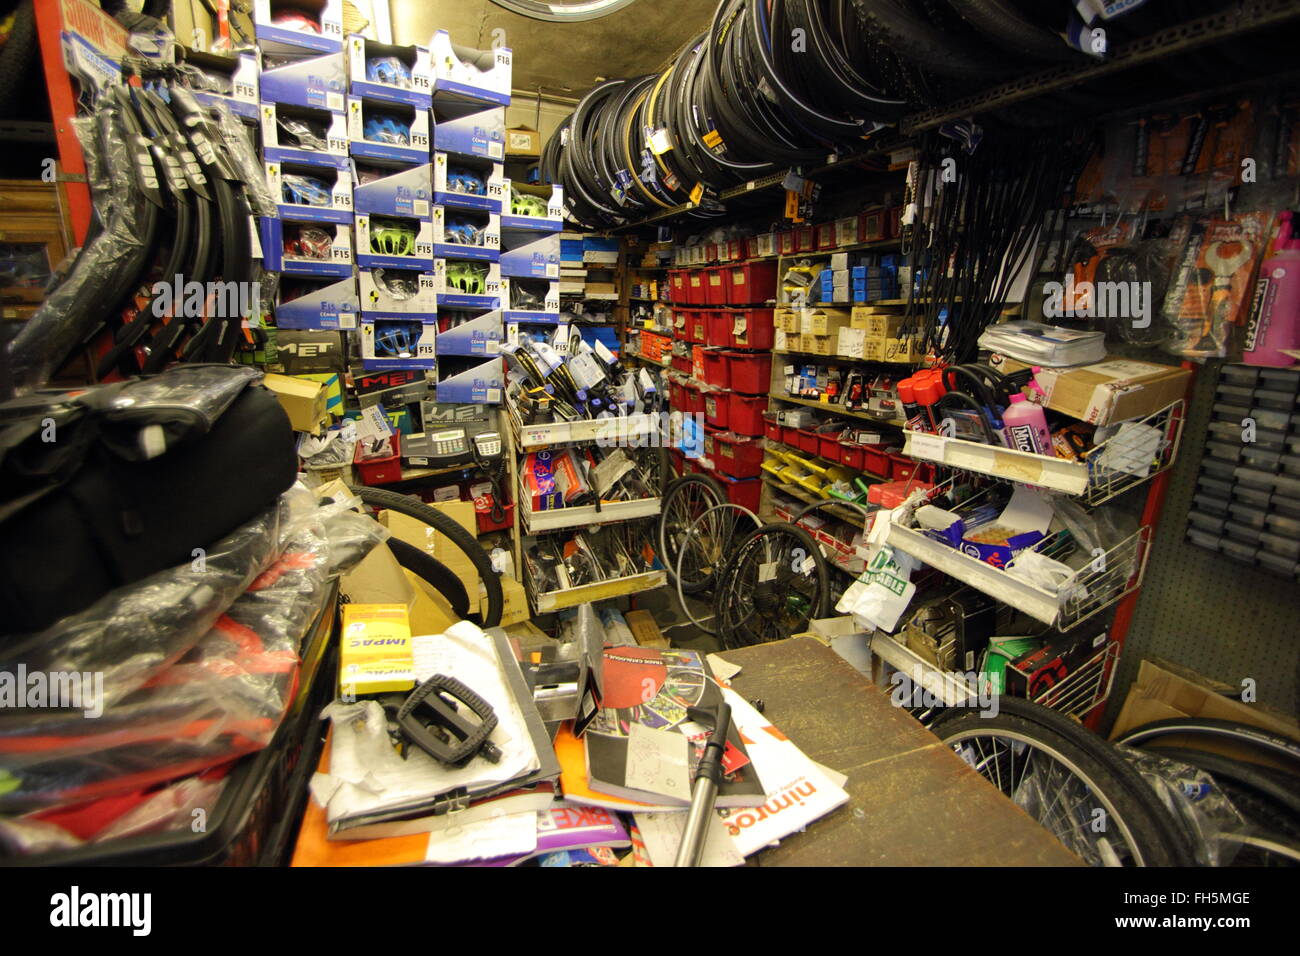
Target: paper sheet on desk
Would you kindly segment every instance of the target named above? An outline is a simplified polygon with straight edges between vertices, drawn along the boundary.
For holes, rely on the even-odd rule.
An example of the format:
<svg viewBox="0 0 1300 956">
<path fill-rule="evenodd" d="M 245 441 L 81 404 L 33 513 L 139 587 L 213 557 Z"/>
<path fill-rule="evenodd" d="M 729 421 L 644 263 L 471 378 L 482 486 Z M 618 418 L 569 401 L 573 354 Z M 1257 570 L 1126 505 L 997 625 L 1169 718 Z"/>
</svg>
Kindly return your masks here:
<svg viewBox="0 0 1300 956">
<path fill-rule="evenodd" d="M 670 867 L 674 864 L 688 812 L 672 812 L 668 813 L 635 813 L 634 817 L 643 839 L 652 867 Z M 720 818 L 715 813 L 710 819 L 700 863 L 700 867 L 731 867 L 743 865 L 745 859 L 736 848 Z"/>
<path fill-rule="evenodd" d="M 390 744 L 384 712 L 377 702 L 364 700 L 353 704 L 333 703 L 327 711 L 334 725 L 329 770 L 312 781 L 312 790 L 325 805 L 330 824 L 420 805 L 438 795 L 462 786 L 478 792 L 524 775 L 540 766 L 522 715 L 507 684 L 492 639 L 468 622 L 459 622 L 442 635 L 414 637 L 415 673 L 421 681 L 437 672 L 453 676 L 484 698 L 496 712 L 500 721 L 489 738 L 501 749 L 501 759 L 495 764 L 477 758 L 460 768 L 447 767 L 414 748 L 404 760 Z"/>
<path fill-rule="evenodd" d="M 426 856 L 426 862 L 437 864 L 451 864 L 527 854 L 536 851 L 538 838 L 538 814 L 534 811 L 514 814 L 502 814 L 489 819 L 461 826 L 453 826 L 430 835 Z"/>
</svg>

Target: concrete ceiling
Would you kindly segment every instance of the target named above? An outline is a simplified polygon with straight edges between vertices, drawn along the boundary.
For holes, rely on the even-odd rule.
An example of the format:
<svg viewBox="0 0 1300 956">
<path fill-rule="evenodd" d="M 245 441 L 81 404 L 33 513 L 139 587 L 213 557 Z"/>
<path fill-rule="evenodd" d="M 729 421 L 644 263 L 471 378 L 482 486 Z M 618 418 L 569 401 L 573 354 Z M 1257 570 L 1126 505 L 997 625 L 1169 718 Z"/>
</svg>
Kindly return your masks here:
<svg viewBox="0 0 1300 956">
<path fill-rule="evenodd" d="M 514 14 L 488 0 L 390 0 L 394 42 L 401 44 L 425 44 L 437 29 L 447 29 L 457 44 L 481 48 L 492 47 L 495 29 L 505 30 L 505 43 L 514 53 L 514 87 L 578 96 L 596 84 L 599 78 L 621 78 L 653 72 L 665 63 L 686 41 L 707 28 L 716 5 L 708 0 L 640 0 L 624 10 L 599 19 L 567 24 L 544 22 Z"/>
</svg>

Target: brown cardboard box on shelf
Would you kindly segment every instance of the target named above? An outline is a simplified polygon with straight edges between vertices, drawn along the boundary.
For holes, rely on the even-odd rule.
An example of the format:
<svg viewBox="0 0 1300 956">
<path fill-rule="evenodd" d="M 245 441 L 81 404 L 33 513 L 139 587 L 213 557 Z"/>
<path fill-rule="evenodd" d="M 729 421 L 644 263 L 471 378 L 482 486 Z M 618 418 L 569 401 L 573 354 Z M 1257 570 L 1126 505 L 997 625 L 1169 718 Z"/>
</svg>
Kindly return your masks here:
<svg viewBox="0 0 1300 956">
<path fill-rule="evenodd" d="M 900 310 L 858 306 L 853 308 L 851 316 L 851 327 L 863 329 L 867 332 L 869 337 L 882 339 L 897 338 L 901 330 L 904 317 Z"/>
<path fill-rule="evenodd" d="M 803 350 L 809 354 L 819 356 L 831 356 L 836 354 L 838 329 L 836 334 L 806 334 L 802 335 Z"/>
<path fill-rule="evenodd" d="M 415 588 L 403 573 L 403 569 L 385 543 L 376 547 L 351 571 L 343 576 L 340 583 L 340 590 L 351 602 L 366 604 L 404 604 L 411 613 L 417 597 Z"/>
<path fill-rule="evenodd" d="M 327 390 L 322 383 L 296 377 L 271 373 L 264 376 L 263 384 L 274 393 L 290 419 L 292 428 L 297 431 L 319 434 L 322 426 L 330 420 L 327 410 Z"/>
<path fill-rule="evenodd" d="M 919 347 L 919 340 L 913 337 L 904 339 L 888 338 L 883 340 L 883 351 L 882 361 L 894 363 L 916 363 L 921 361 L 924 356 Z M 872 341 L 882 341 L 877 338 Z"/>
<path fill-rule="evenodd" d="M 1259 703 L 1245 703 L 1240 698 L 1241 688 L 1218 683 L 1180 666 L 1161 659 L 1143 659 L 1110 734 L 1110 739 L 1117 740 L 1129 731 L 1158 720 L 1185 717 L 1217 719 L 1250 725 L 1295 740 L 1300 740 L 1300 727 L 1293 718 Z M 1263 757 L 1258 750 L 1245 748 L 1202 735 L 1193 739 L 1170 736 L 1161 740 L 1172 746 L 1193 745 L 1197 748 L 1240 759 L 1245 759 L 1286 769 L 1284 765 Z"/>
<path fill-rule="evenodd" d="M 851 317 L 850 312 L 844 309 L 822 308 L 802 311 L 799 332 L 804 335 L 833 336 L 837 335 L 839 329 L 849 325 Z"/>
<path fill-rule="evenodd" d="M 1180 367 L 1112 357 L 1092 365 L 1042 369 L 1035 378 L 1046 393 L 1044 404 L 1052 410 L 1098 425 L 1144 417 L 1160 410 L 1185 396 L 1191 372 Z M 1005 357 L 999 366 L 1002 371 L 1009 372 L 1029 367 L 1022 363 Z"/>
<path fill-rule="evenodd" d="M 800 314 L 797 310 L 789 309 L 785 309 L 776 311 L 774 320 L 776 327 L 790 334 L 799 334 L 801 331 Z"/>
<path fill-rule="evenodd" d="M 505 152 L 507 156 L 534 157 L 540 157 L 540 135 L 538 131 L 525 127 L 507 129 L 506 135 L 506 145 Z"/>
</svg>

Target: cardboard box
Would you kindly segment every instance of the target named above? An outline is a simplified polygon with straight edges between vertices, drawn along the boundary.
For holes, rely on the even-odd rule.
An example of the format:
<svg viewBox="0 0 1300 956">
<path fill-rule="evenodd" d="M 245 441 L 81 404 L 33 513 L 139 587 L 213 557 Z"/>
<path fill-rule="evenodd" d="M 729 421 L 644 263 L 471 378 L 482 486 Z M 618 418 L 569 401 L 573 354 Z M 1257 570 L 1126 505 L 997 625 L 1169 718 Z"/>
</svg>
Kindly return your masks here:
<svg viewBox="0 0 1300 956">
<path fill-rule="evenodd" d="M 503 605 L 500 626 L 506 627 L 524 622 L 531 619 L 531 613 L 526 591 L 522 584 L 513 578 L 502 574 L 500 580 L 503 593 Z M 485 598 L 482 604 L 482 613 L 486 615 L 487 603 Z"/>
<path fill-rule="evenodd" d="M 341 579 L 340 591 L 352 600 L 360 603 L 383 604 L 403 604 L 410 611 L 414 606 L 416 594 L 413 586 L 403 574 L 403 570 L 386 544 L 373 549 L 355 568 Z"/>
<path fill-rule="evenodd" d="M 508 128 L 506 134 L 506 154 L 512 156 L 531 157 L 535 158 L 540 157 L 541 142 L 539 132 L 528 127 Z"/>
<path fill-rule="evenodd" d="M 1240 700 L 1241 687 L 1221 684 L 1165 660 L 1156 659 L 1143 661 L 1111 731 L 1110 739 L 1115 740 L 1137 727 L 1159 720 L 1183 717 L 1195 717 L 1224 720 L 1250 725 L 1300 741 L 1300 727 L 1292 717 L 1258 703 L 1246 703 Z M 1285 765 L 1266 758 L 1257 750 L 1248 751 L 1230 744 L 1203 736 L 1195 738 L 1195 748 L 1285 769 Z M 1182 738 L 1168 737 L 1169 746 L 1183 745 Z"/>
<path fill-rule="evenodd" d="M 1118 358 L 1109 358 L 1105 361 L 1091 365 L 1063 368 L 1043 368 L 1036 379 L 1046 394 L 1044 404 L 1050 409 L 1098 425 L 1145 417 L 1184 397 L 1191 372 L 1178 367 Z M 1002 364 L 1002 371 L 1013 371 L 1026 365 L 1007 359 Z"/>
<path fill-rule="evenodd" d="M 792 334 L 799 334 L 801 330 L 799 312 L 794 310 L 778 310 L 774 315 L 774 323 L 776 328 Z"/>
<path fill-rule="evenodd" d="M 412 690 L 415 686 L 414 661 L 408 610 L 405 604 L 375 604 L 349 603 L 342 606 L 342 632 L 340 640 L 339 683 L 340 691 L 345 697 Z"/>
<path fill-rule="evenodd" d="M 919 347 L 919 340 L 915 338 L 900 339 L 896 338 L 879 339 L 874 337 L 871 341 L 882 343 L 883 353 L 879 360 L 887 362 L 913 364 L 922 361 L 924 354 Z"/>
<path fill-rule="evenodd" d="M 867 330 L 856 328 L 841 328 L 838 332 L 836 354 L 843 357 L 866 360 Z"/>
<path fill-rule="evenodd" d="M 667 648 L 671 645 L 662 634 L 651 613 L 645 609 L 625 612 L 624 616 L 635 639 L 639 645 L 660 648 Z"/>
<path fill-rule="evenodd" d="M 277 398 L 287 414 L 294 430 L 318 434 L 329 418 L 327 410 L 327 391 L 321 383 L 285 375 L 267 374 L 262 383 L 276 394 Z"/>
<path fill-rule="evenodd" d="M 396 537 L 424 551 L 451 570 L 463 582 L 472 607 L 478 603 L 480 592 L 480 581 L 477 571 L 466 555 L 455 544 L 431 527 L 416 519 L 391 511 L 382 511 L 379 520 Z M 473 502 L 454 501 L 429 505 L 452 518 L 473 537 L 478 533 Z"/>
<path fill-rule="evenodd" d="M 824 356 L 830 356 L 835 355 L 838 342 L 837 335 L 823 334 L 816 334 L 810 335 L 806 334 L 801 336 L 803 351 L 813 355 Z"/>
<path fill-rule="evenodd" d="M 852 309 L 851 318 L 851 328 L 866 330 L 869 337 L 882 339 L 897 338 L 902 327 L 904 316 L 897 311 L 886 311 L 876 308 L 859 306 Z"/>
<path fill-rule="evenodd" d="M 847 310 L 837 309 L 804 310 L 801 315 L 801 323 L 799 331 L 806 335 L 810 334 L 820 336 L 833 336 L 837 334 L 839 329 L 848 326 L 851 320 L 851 313 Z"/>
</svg>

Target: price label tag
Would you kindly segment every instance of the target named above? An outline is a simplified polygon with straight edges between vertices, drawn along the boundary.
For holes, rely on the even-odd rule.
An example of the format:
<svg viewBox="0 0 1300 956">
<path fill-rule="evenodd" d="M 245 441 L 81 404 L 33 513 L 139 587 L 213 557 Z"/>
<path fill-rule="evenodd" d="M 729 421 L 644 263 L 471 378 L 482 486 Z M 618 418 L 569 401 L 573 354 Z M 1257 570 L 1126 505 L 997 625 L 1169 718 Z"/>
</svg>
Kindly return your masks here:
<svg viewBox="0 0 1300 956">
<path fill-rule="evenodd" d="M 945 462 L 946 440 L 943 436 L 912 432 L 909 439 L 909 451 L 911 456 L 937 462 Z"/>
</svg>

